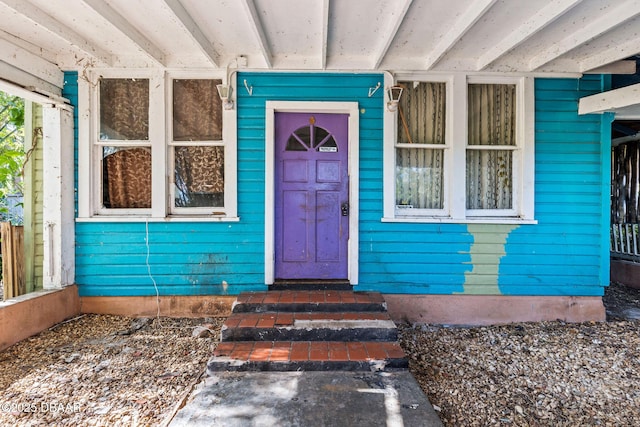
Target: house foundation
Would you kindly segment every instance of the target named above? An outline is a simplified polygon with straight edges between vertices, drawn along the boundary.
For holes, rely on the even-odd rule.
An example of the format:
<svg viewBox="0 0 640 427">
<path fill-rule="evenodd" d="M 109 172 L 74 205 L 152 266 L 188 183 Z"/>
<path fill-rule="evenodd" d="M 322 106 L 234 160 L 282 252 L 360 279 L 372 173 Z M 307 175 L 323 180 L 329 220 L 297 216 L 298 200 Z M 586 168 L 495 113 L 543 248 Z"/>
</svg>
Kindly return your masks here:
<svg viewBox="0 0 640 427">
<path fill-rule="evenodd" d="M 197 318 L 212 317 L 224 317 L 229 316 L 236 297 L 232 296 L 199 295 L 201 296 L 174 296 L 100 297 L 80 297 L 81 313 L 105 314 L 135 317 L 152 317 L 156 316 Z"/>
<path fill-rule="evenodd" d="M 76 285 L 61 289 L 36 292 L 0 303 L 0 351 L 30 336 L 78 314 L 104 314 L 134 317 L 151 317 L 155 316 L 200 318 L 230 316 L 236 296 L 174 296 L 114 297 L 79 297 Z M 520 322 L 530 322 L 562 320 L 568 322 L 605 321 L 605 309 L 601 297 L 454 295 L 409 295 L 385 294 L 384 298 L 391 318 L 396 322 L 421 323 L 451 325 L 490 325 Z"/>
<path fill-rule="evenodd" d="M 407 295 L 385 294 L 384 297 L 393 320 L 397 322 L 461 325 L 489 325 L 519 322 L 553 321 L 558 320 L 569 322 L 605 321 L 605 309 L 601 297 L 527 296 L 433 295 Z M 184 317 L 221 317 L 230 316 L 236 296 L 163 296 L 157 297 L 81 297 L 81 312 L 139 317 L 153 316 Z"/>
<path fill-rule="evenodd" d="M 452 325 L 490 325 L 523 322 L 553 321 L 560 320 L 567 322 L 606 321 L 605 309 L 601 297 L 527 296 L 475 295 L 394 295 L 388 294 L 384 296 L 392 319 L 397 322 Z"/>
</svg>

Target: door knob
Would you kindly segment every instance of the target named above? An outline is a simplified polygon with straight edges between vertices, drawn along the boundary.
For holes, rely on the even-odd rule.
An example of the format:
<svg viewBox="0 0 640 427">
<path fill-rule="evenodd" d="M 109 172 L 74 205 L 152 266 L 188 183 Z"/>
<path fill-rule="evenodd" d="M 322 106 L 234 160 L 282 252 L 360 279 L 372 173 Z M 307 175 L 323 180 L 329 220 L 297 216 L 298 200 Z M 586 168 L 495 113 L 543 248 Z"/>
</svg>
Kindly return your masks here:
<svg viewBox="0 0 640 427">
<path fill-rule="evenodd" d="M 346 202 L 341 205 L 341 215 L 344 216 L 348 216 L 349 214 L 349 204 L 350 203 Z"/>
</svg>

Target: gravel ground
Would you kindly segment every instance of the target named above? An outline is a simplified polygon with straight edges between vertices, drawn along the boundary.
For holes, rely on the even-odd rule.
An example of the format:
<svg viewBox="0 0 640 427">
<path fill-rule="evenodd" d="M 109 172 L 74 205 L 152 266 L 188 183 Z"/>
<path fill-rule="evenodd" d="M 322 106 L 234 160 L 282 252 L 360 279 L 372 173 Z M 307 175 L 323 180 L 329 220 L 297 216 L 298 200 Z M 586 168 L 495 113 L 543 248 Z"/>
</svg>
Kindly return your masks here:
<svg viewBox="0 0 640 427">
<path fill-rule="evenodd" d="M 426 393 L 446 426 L 474 426 L 507 425 L 521 426 L 636 425 L 640 417 L 640 391 L 637 384 L 640 367 L 640 320 L 624 320 L 629 312 L 640 308 L 640 291 L 612 285 L 605 298 L 609 316 L 606 323 L 567 324 L 562 322 L 523 323 L 504 326 L 469 328 L 448 328 L 430 325 L 413 326 L 400 325 L 401 342 L 410 359 L 411 370 Z M 55 326 L 0 353 L 0 425 L 24 426 L 57 425 L 105 426 L 163 425 L 179 407 L 204 372 L 206 362 L 216 344 L 223 319 L 134 319 L 112 316 L 86 315 Z"/>
<path fill-rule="evenodd" d="M 613 284 L 605 296 L 610 320 L 602 323 L 567 324 L 563 322 L 522 323 L 503 326 L 468 328 L 448 328 L 428 325 L 416 326 L 401 326 L 401 342 L 410 359 L 410 368 L 446 426 L 487 426 L 492 425 L 537 426 L 637 426 L 640 419 L 640 392 L 638 379 L 640 371 L 640 320 L 623 320 L 624 309 L 638 309 L 639 290 Z"/>
<path fill-rule="evenodd" d="M 224 319 L 134 319 L 112 316 L 86 315 L 56 326 L 0 352 L 0 426 L 49 426 L 53 425 L 94 426 L 132 426 L 161 425 L 185 398 L 204 371 L 205 365 L 219 336 L 219 331 Z M 196 328 L 204 338 L 191 336 Z"/>
</svg>

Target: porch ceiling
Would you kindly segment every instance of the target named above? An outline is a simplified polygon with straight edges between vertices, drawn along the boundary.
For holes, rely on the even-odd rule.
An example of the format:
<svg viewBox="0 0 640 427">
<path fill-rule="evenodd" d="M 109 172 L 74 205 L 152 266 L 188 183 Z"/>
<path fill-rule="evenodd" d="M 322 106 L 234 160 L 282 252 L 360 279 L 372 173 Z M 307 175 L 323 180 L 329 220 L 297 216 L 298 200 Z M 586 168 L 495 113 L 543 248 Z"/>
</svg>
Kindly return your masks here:
<svg viewBox="0 0 640 427">
<path fill-rule="evenodd" d="M 247 68 L 258 69 L 431 71 L 582 73 L 615 63 L 640 52 L 640 0 L 532 0 L 515 2 L 508 0 L 206 0 L 0 0 L 0 65 L 25 71 L 54 85 L 61 78 L 55 74 L 60 69 L 81 69 L 85 67 L 113 67 L 224 68 L 241 55 L 247 58 Z"/>
</svg>

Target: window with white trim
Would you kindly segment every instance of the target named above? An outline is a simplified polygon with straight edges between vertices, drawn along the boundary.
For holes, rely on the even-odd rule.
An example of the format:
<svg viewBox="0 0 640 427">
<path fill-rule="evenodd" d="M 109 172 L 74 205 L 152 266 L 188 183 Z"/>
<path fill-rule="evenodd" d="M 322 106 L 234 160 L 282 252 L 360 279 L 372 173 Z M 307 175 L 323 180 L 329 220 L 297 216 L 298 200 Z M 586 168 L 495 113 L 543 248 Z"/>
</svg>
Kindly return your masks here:
<svg viewBox="0 0 640 427">
<path fill-rule="evenodd" d="M 435 79 L 403 79 L 401 75 L 396 84 L 404 89 L 396 112 L 386 111 L 385 126 L 394 130 L 386 132 L 384 173 L 385 181 L 385 220 L 424 222 L 522 222 L 533 221 L 534 176 L 533 81 L 528 78 L 501 78 L 466 76 L 439 77 Z"/>
<path fill-rule="evenodd" d="M 92 98 L 92 115 L 88 120 L 80 120 L 79 139 L 88 134 L 93 142 L 90 146 L 79 143 L 79 218 L 101 217 L 182 218 L 237 220 L 236 195 L 235 110 L 224 110 L 216 88 L 223 80 L 199 75 L 138 75 L 132 77 L 121 74 L 108 74 L 97 79 L 94 85 L 84 83 L 85 93 Z"/>
<path fill-rule="evenodd" d="M 514 201 L 514 182 L 518 179 L 514 175 L 513 154 L 518 150 L 516 128 L 516 84 L 483 84 L 477 83 L 467 85 L 467 113 L 468 119 L 466 157 L 466 208 L 468 216 L 496 215 L 501 216 L 516 216 L 516 201 Z"/>
<path fill-rule="evenodd" d="M 221 84 L 222 80 L 200 79 L 173 79 L 172 84 L 172 138 L 170 142 L 170 162 L 173 166 L 170 176 L 171 213 L 213 213 L 217 211 L 224 214 L 224 165 L 225 161 L 222 122 L 222 104 L 217 92 L 216 85 Z"/>
<path fill-rule="evenodd" d="M 120 79 L 104 78 L 99 81 L 99 126 L 95 149 L 100 164 L 95 173 L 100 174 L 100 208 L 129 213 L 139 209 L 141 214 L 148 213 L 151 206 L 151 164 L 152 152 L 149 134 L 149 79 Z"/>
<path fill-rule="evenodd" d="M 397 215 L 444 214 L 444 160 L 446 148 L 446 84 L 442 82 L 400 82 L 403 93 L 398 109 L 398 129 L 395 147 L 395 205 Z"/>
</svg>

